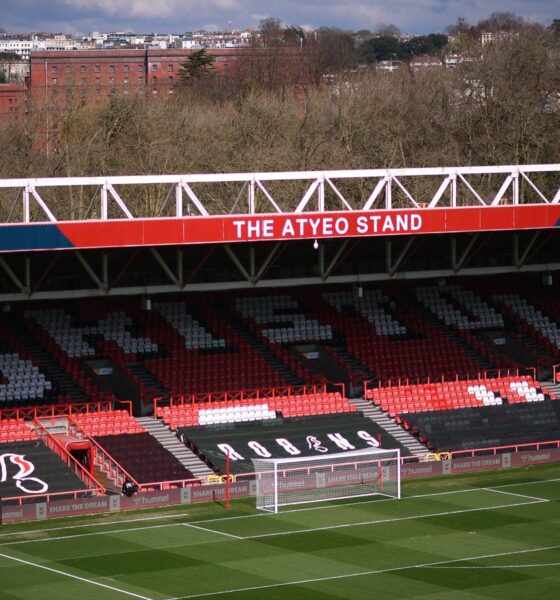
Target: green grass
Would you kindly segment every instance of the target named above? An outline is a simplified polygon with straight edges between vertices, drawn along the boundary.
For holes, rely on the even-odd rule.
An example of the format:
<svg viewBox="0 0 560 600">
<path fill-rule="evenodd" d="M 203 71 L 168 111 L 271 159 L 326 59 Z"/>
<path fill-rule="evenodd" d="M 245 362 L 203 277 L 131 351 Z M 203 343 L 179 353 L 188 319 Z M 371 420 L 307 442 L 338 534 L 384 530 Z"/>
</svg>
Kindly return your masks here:
<svg viewBox="0 0 560 600">
<path fill-rule="evenodd" d="M 275 515 L 255 513 L 253 498 L 234 502 L 228 512 L 219 504 L 184 506 L 157 512 L 140 512 L 4 526 L 0 533 L 0 599 L 85 600 L 140 598 L 147 600 L 204 598 L 253 599 L 293 598 L 302 599 L 457 599 L 552 600 L 560 599 L 560 465 L 549 465 L 403 483 L 403 500 L 377 500 L 301 507 Z"/>
</svg>

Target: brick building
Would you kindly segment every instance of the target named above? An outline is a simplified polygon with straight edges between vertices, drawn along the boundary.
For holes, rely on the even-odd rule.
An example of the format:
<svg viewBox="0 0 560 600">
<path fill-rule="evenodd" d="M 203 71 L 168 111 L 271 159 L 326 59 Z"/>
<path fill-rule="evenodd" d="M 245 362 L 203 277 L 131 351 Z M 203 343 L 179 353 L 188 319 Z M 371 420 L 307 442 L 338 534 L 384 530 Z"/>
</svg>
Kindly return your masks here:
<svg viewBox="0 0 560 600">
<path fill-rule="evenodd" d="M 27 109 L 49 115 L 49 129 L 56 129 L 58 117 L 62 117 L 70 110 L 82 106 L 108 102 L 112 96 L 124 98 L 142 97 L 147 100 L 160 101 L 170 98 L 184 80 L 181 70 L 188 56 L 199 50 L 195 49 L 114 49 L 116 50 L 38 51 L 32 52 L 29 62 L 29 75 L 22 85 L 6 84 L 0 86 L 0 122 L 7 122 L 20 115 Z M 209 49 L 208 53 L 214 56 L 214 73 L 219 76 L 253 80 L 268 85 L 280 80 L 285 84 L 300 84 L 309 81 L 305 57 L 300 47 L 287 47 L 273 49 L 253 48 L 231 48 Z"/>
<path fill-rule="evenodd" d="M 54 51 L 33 52 L 30 61 L 30 73 L 28 89 L 29 98 L 35 106 L 46 105 L 58 110 L 96 102 L 106 102 L 111 96 L 128 97 L 143 96 L 147 98 L 165 99 L 172 95 L 182 80 L 181 68 L 188 56 L 198 51 L 194 49 L 132 49 L 128 50 Z M 269 69 L 272 63 L 283 65 L 277 69 L 277 75 L 289 68 L 294 72 L 294 80 L 300 80 L 305 77 L 303 56 L 299 48 L 285 48 L 273 55 L 272 51 L 250 48 L 227 48 L 207 50 L 215 57 L 214 72 L 221 76 L 249 76 L 259 70 Z"/>
<path fill-rule="evenodd" d="M 11 83 L 9 84 L 0 84 L 0 123 L 12 121 L 22 114 L 25 108 L 25 85 Z"/>
</svg>

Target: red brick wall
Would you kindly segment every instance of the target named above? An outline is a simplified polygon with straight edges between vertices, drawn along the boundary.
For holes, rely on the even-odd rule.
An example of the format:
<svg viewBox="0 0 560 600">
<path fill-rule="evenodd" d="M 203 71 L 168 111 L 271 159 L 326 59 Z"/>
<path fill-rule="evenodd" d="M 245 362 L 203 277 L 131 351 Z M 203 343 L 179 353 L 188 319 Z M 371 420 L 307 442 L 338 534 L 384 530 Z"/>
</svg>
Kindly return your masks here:
<svg viewBox="0 0 560 600">
<path fill-rule="evenodd" d="M 25 84 L 0 84 L 0 122 L 8 122 L 13 120 L 23 113 L 25 98 Z"/>
</svg>

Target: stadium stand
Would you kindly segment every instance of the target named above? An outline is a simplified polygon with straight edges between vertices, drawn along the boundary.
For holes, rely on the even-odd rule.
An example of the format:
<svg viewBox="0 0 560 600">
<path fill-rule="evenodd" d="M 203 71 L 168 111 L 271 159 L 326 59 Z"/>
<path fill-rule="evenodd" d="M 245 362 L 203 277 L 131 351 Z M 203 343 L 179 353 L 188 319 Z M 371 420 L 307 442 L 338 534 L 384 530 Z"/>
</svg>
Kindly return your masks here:
<svg viewBox="0 0 560 600">
<path fill-rule="evenodd" d="M 177 458 L 162 446 L 156 439 L 146 432 L 109 435 L 98 435 L 94 437 L 95 442 L 102 446 L 114 460 L 130 474 L 138 483 L 143 484 L 190 480 L 194 480 L 194 475 L 179 462 Z"/>
<path fill-rule="evenodd" d="M 125 410 L 108 410 L 105 411 L 85 413 L 74 415 L 72 419 L 79 429 L 90 436 L 96 436 L 140 433 L 144 432 L 144 428 Z"/>
<path fill-rule="evenodd" d="M 21 441 L 21 442 L 0 443 L 0 460 L 2 468 L 0 472 L 5 473 L 5 478 L 2 482 L 2 494 L 3 500 L 36 494 L 71 492 L 87 489 L 85 485 L 79 477 L 51 450 L 39 441 Z"/>
<path fill-rule="evenodd" d="M 504 403 L 512 403 L 542 401 L 546 398 L 557 399 L 554 393 L 548 393 L 547 388 L 534 381 L 531 376 L 508 376 L 492 378 L 434 382 L 422 384 L 406 385 L 399 385 L 367 389 L 365 393 L 366 398 L 370 399 L 393 417 L 410 412 L 445 410 L 470 407 L 500 405 Z"/>
<path fill-rule="evenodd" d="M 35 440 L 36 436 L 35 432 L 29 427 L 23 419 L 13 418 L 4 418 L 0 420 L 0 444 L 4 443 Z"/>
<path fill-rule="evenodd" d="M 183 300 L 155 303 L 154 310 L 143 314 L 145 328 L 149 335 L 168 351 L 168 355 L 148 358 L 143 363 L 164 384 L 170 395 L 174 396 L 189 393 L 202 393 L 210 391 L 243 389 L 261 387 L 270 387 L 286 385 L 285 379 L 218 314 L 213 311 L 202 299 L 198 306 L 191 306 Z"/>
<path fill-rule="evenodd" d="M 487 448 L 560 439 L 560 401 L 542 401 L 533 403 L 528 402 L 509 405 L 483 406 L 446 411 L 411 413 L 406 415 L 407 422 L 412 430 L 418 433 L 421 439 L 425 439 L 431 448 L 438 451 L 448 451 L 464 449 Z"/>
<path fill-rule="evenodd" d="M 400 447 L 403 454 L 408 454 L 407 450 L 371 420 L 356 412 L 350 413 L 346 412 L 335 417 L 319 415 L 221 425 L 190 427 L 178 427 L 178 435 L 183 442 L 194 451 L 212 468 L 221 475 L 225 473 L 226 455 L 229 451 L 231 472 L 236 474 L 253 472 L 252 458 L 301 456 L 322 454 L 372 446 L 377 446 L 380 438 L 390 448 Z"/>
<path fill-rule="evenodd" d="M 198 403 L 183 402 L 177 405 L 158 407 L 156 411 L 156 416 L 161 418 L 171 429 L 175 429 L 179 426 L 193 426 L 222 423 L 231 423 L 272 419 L 279 415 L 285 417 L 346 413 L 355 411 L 356 407 L 352 404 L 338 392 L 329 392 L 325 391 L 299 394 L 278 395 L 240 400 L 202 402 Z"/>
</svg>

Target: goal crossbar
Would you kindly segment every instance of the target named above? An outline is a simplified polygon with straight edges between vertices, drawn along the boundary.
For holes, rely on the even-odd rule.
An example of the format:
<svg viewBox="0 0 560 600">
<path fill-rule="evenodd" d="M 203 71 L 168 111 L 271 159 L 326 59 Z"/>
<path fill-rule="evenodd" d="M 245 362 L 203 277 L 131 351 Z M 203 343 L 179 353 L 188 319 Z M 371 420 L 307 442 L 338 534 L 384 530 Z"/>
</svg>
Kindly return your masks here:
<svg viewBox="0 0 560 600">
<path fill-rule="evenodd" d="M 257 498 L 257 509 L 277 513 L 280 507 L 297 504 L 338 500 L 376 495 L 400 498 L 400 453 L 398 449 L 386 449 L 368 448 L 360 450 L 314 456 L 283 458 L 253 459 L 256 478 Z"/>
</svg>

